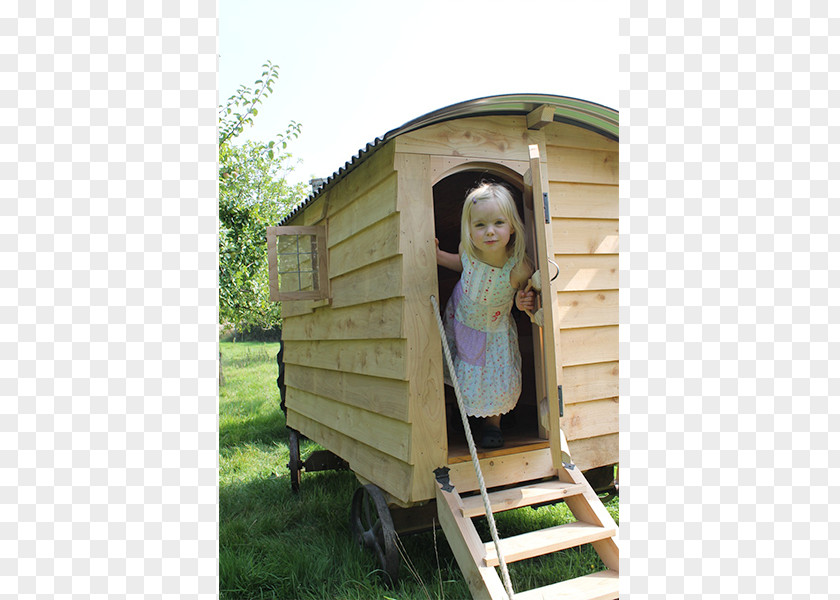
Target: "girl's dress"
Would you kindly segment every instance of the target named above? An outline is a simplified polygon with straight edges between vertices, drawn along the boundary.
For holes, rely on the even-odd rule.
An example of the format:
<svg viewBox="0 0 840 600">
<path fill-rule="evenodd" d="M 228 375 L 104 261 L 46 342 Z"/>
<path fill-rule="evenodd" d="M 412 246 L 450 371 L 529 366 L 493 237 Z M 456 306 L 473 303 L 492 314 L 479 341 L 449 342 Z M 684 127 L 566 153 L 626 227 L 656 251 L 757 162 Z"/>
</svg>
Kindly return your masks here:
<svg viewBox="0 0 840 600">
<path fill-rule="evenodd" d="M 521 392 L 521 363 L 516 326 L 511 315 L 511 309 L 516 291 L 510 284 L 510 275 L 516 261 L 512 256 L 503 267 L 498 268 L 468 257 L 466 253 L 461 253 L 463 269 L 461 277 L 454 289 L 444 312 L 445 329 L 466 411 L 469 416 L 486 417 L 505 413 L 514 408 Z"/>
</svg>

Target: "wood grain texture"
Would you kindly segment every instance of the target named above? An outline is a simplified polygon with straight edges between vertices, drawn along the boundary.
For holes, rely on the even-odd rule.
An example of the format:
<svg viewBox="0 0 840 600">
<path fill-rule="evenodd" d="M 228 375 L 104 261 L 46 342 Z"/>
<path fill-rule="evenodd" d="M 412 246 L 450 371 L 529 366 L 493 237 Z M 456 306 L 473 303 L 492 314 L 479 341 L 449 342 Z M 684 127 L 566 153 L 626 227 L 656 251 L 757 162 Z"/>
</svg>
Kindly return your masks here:
<svg viewBox="0 0 840 600">
<path fill-rule="evenodd" d="M 564 348 L 559 334 L 560 312 L 557 295 L 551 287 L 548 257 L 554 254 L 554 236 L 549 216 L 545 211 L 545 197 L 548 193 L 548 183 L 545 154 L 545 149 L 533 143 L 529 146 L 530 162 L 530 181 L 532 188 L 532 201 L 536 231 L 536 245 L 541 284 L 541 294 L 544 324 L 542 331 L 542 348 L 544 387 L 549 410 L 547 427 L 554 468 L 561 468 L 562 461 L 561 434 L 558 425 L 560 417 L 556 391 L 563 383 L 562 365 Z"/>
<path fill-rule="evenodd" d="M 345 372 L 328 370 L 290 364 L 286 368 L 286 385 L 298 389 L 326 398 L 354 406 L 376 414 L 406 422 L 409 418 L 408 403 L 408 382 Z"/>
<path fill-rule="evenodd" d="M 617 290 L 599 290 L 597 291 L 567 292 L 558 292 L 559 318 L 556 326 L 560 329 L 613 325 L 618 325 L 619 319 L 619 295 Z"/>
<path fill-rule="evenodd" d="M 558 254 L 553 257 L 559 268 L 559 274 L 552 284 L 553 288 L 559 291 L 617 290 L 619 286 L 619 258 L 617 254 Z M 556 270 L 552 265 L 552 276 Z"/>
<path fill-rule="evenodd" d="M 552 463 L 550 447 L 526 452 L 482 459 L 479 462 L 486 485 L 489 488 L 552 476 L 556 472 Z M 461 492 L 476 491 L 479 487 L 472 461 L 449 464 L 450 472 L 450 481 Z"/>
<path fill-rule="evenodd" d="M 418 500 L 430 499 L 434 494 L 434 479 L 431 475 L 435 468 L 445 463 L 447 454 L 441 342 L 430 297 L 438 292 L 434 237 L 433 203 L 428 156 L 396 153 L 395 166 L 398 172 L 400 231 L 400 249 L 403 265 L 404 299 L 402 320 L 404 336 L 407 340 L 411 433 L 411 460 L 415 467 L 412 489 L 412 498 Z"/>
<path fill-rule="evenodd" d="M 328 427 L 316 420 L 311 419 L 293 410 L 289 410 L 287 418 L 289 426 L 316 441 L 325 448 L 348 462 L 352 471 L 374 483 L 391 495 L 404 501 L 408 501 L 412 467 L 407 464 Z"/>
<path fill-rule="evenodd" d="M 285 363 L 387 378 L 406 380 L 408 371 L 406 362 L 407 348 L 404 339 L 317 341 L 305 340 L 284 340 L 285 350 L 284 357 Z"/>
<path fill-rule="evenodd" d="M 445 178 L 456 173 L 467 170 L 475 170 L 491 172 L 499 175 L 516 187 L 521 189 L 522 185 L 521 178 L 529 168 L 528 161 L 502 160 L 490 161 L 482 158 L 458 156 L 447 156 L 431 155 L 430 160 L 430 178 L 433 185 Z"/>
<path fill-rule="evenodd" d="M 551 214 L 553 218 L 584 218 L 619 219 L 619 193 L 618 186 L 612 185 L 602 185 L 579 183 L 570 183 L 550 182 Z"/>
<path fill-rule="evenodd" d="M 566 405 L 600 399 L 617 397 L 619 393 L 619 365 L 618 361 L 607 362 L 564 367 L 564 401 Z"/>
<path fill-rule="evenodd" d="M 618 244 L 619 240 L 618 220 L 572 219 L 552 219 L 552 226 L 555 254 L 616 254 L 619 250 Z"/>
<path fill-rule="evenodd" d="M 364 230 L 359 232 L 340 243 L 333 246 L 329 249 L 329 276 L 333 278 L 350 272 L 372 263 L 395 256 L 400 252 L 400 219 L 398 214 L 394 213 Z"/>
<path fill-rule="evenodd" d="M 583 522 L 603 527 L 616 528 L 615 537 L 591 543 L 592 545 L 607 568 L 619 572 L 619 552 L 617 544 L 618 534 L 617 526 L 607 510 L 593 490 L 589 488 L 583 494 L 566 499 L 566 504 L 572 512 L 577 520 Z M 562 469 L 558 471 L 558 478 L 562 481 L 566 481 L 570 483 L 587 483 L 582 473 L 583 467 L 570 470 Z"/>
<path fill-rule="evenodd" d="M 562 581 L 539 588 L 516 593 L 513 600 L 543 600 L 564 599 L 613 600 L 619 597 L 619 576 L 617 572 L 610 570 L 605 570 L 569 580 Z"/>
<path fill-rule="evenodd" d="M 589 150 L 556 146 L 548 146 L 548 177 L 550 181 L 561 182 L 588 183 L 619 185 L 618 151 Z"/>
<path fill-rule="evenodd" d="M 370 155 L 359 165 L 329 190 L 329 208 L 328 215 L 333 215 L 353 203 L 364 194 L 376 186 L 393 173 L 394 142 L 390 141 L 381 146 Z"/>
<path fill-rule="evenodd" d="M 488 158 L 494 160 L 529 160 L 527 147 L 528 133 L 526 127 L 525 116 L 493 116 L 464 118 L 437 124 L 401 135 L 396 140 L 397 152 L 432 155 L 467 156 L 477 158 Z"/>
<path fill-rule="evenodd" d="M 553 122 L 555 111 L 554 107 L 546 104 L 538 107 L 526 115 L 526 125 L 528 129 L 534 130 L 538 130 Z"/>
<path fill-rule="evenodd" d="M 567 405 L 561 420 L 561 425 L 570 443 L 576 439 L 591 438 L 606 435 L 618 432 L 618 398 L 594 400 L 589 402 Z"/>
<path fill-rule="evenodd" d="M 614 433 L 602 436 L 569 441 L 570 454 L 578 469 L 584 471 L 601 466 L 617 464 L 619 455 L 619 433 Z"/>
<path fill-rule="evenodd" d="M 283 340 L 366 340 L 402 337 L 403 299 L 397 298 L 345 308 L 334 309 L 327 307 L 315 310 L 313 313 L 285 320 L 283 326 Z"/>
<path fill-rule="evenodd" d="M 391 456 L 405 463 L 410 463 L 410 427 L 407 423 L 393 419 L 346 404 L 328 399 L 296 388 L 292 388 L 287 384 L 286 404 L 287 408 L 361 443 Z"/>
<path fill-rule="evenodd" d="M 376 185 L 363 193 L 352 202 L 341 210 L 333 210 L 329 217 L 330 231 L 328 244 L 330 248 L 394 213 L 396 209 L 397 183 L 395 173 L 391 173 Z"/>
<path fill-rule="evenodd" d="M 563 346 L 567 348 L 574 348 L 575 352 L 569 352 L 564 355 L 564 366 L 606 362 L 618 360 L 618 336 L 619 330 L 618 326 L 608 326 L 606 327 L 594 327 L 575 329 L 560 330 L 559 335 Z"/>
<path fill-rule="evenodd" d="M 504 600 L 509 597 L 495 569 L 483 564 L 484 549 L 483 543 L 470 519 L 459 514 L 462 506 L 457 491 L 443 492 L 439 485 L 435 485 L 435 493 L 439 522 L 469 588 L 473 600 Z"/>
<path fill-rule="evenodd" d="M 403 282 L 402 261 L 400 256 L 396 256 L 368 265 L 346 274 L 331 279 L 332 307 L 335 309 L 403 296 L 402 286 Z"/>
<path fill-rule="evenodd" d="M 619 145 L 617 141 L 609 139 L 599 134 L 589 130 L 563 123 L 554 122 L 545 126 L 542 130 L 547 145 L 594 150 L 600 150 L 617 152 Z"/>
</svg>

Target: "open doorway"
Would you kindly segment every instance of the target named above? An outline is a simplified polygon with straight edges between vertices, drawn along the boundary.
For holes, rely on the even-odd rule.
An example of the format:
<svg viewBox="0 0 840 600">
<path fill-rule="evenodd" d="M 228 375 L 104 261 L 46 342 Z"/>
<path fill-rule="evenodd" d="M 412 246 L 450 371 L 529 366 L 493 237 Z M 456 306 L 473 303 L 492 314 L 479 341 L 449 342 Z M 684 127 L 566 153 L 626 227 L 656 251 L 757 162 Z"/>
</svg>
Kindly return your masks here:
<svg viewBox="0 0 840 600">
<path fill-rule="evenodd" d="M 548 440 L 540 432 L 538 421 L 538 405 L 536 375 L 541 369 L 536 368 L 535 360 L 539 361 L 539 339 L 535 340 L 533 327 L 527 315 L 517 310 L 514 305 L 512 314 L 518 331 L 520 353 L 522 358 L 522 392 L 515 408 L 502 417 L 501 425 L 505 443 L 502 448 L 487 450 L 478 447 L 479 456 L 501 455 L 548 447 Z M 460 171 L 441 180 L 433 186 L 435 231 L 442 250 L 457 254 L 460 240 L 460 222 L 463 202 L 470 190 L 482 182 L 504 183 L 511 192 L 527 231 L 533 220 L 525 215 L 533 209 L 523 205 L 522 178 L 514 175 L 501 176 L 483 169 Z M 447 435 L 450 464 L 470 460 L 468 448 L 453 388 L 446 384 L 444 388 L 447 419 Z M 460 277 L 459 273 L 438 266 L 438 296 L 441 307 L 445 307 Z M 535 264 L 534 250 L 529 250 L 530 260 Z M 533 249 L 533 244 L 528 242 L 527 247 Z M 533 231 L 527 234 L 533 239 Z"/>
</svg>

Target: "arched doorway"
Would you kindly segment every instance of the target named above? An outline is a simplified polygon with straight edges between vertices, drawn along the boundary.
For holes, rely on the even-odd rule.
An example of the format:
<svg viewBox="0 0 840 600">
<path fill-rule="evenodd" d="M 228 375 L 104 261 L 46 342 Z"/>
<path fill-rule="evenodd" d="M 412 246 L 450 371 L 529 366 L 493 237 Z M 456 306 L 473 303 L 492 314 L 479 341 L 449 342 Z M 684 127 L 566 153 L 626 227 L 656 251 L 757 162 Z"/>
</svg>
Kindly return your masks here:
<svg viewBox="0 0 840 600">
<path fill-rule="evenodd" d="M 460 238 L 460 222 L 463 202 L 470 190 L 484 181 L 505 184 L 512 194 L 521 218 L 525 223 L 529 242 L 525 245 L 533 251 L 533 219 L 528 215 L 533 209 L 524 205 L 522 176 L 504 167 L 490 168 L 483 162 L 480 167 L 463 166 L 438 180 L 433 186 L 434 218 L 436 235 L 442 250 L 457 254 Z M 540 361 L 539 341 L 534 339 L 534 331 L 529 318 L 514 307 L 513 313 L 518 332 L 520 352 L 522 356 L 522 393 L 516 407 L 502 418 L 502 426 L 505 442 L 504 447 L 488 454 L 505 454 L 524 448 L 548 447 L 548 440 L 541 436 L 539 427 L 535 361 Z M 456 462 L 460 459 L 470 460 L 453 389 L 447 385 L 445 391 L 449 453 L 450 462 Z M 444 308 L 461 274 L 438 266 L 438 298 Z M 535 257 L 529 256 L 533 264 Z"/>
</svg>

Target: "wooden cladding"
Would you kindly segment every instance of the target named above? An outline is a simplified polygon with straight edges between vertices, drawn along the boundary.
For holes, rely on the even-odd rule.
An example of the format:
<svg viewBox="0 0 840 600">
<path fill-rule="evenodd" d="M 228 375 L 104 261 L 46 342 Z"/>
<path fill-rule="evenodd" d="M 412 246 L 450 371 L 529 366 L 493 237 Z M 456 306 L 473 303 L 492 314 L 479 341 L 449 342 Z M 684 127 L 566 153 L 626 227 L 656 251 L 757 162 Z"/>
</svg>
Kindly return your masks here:
<svg viewBox="0 0 840 600">
<path fill-rule="evenodd" d="M 550 220 L 543 233 L 551 242 L 550 257 L 560 269 L 551 285 L 557 372 L 564 391 L 565 416 L 560 418 L 574 461 L 582 470 L 618 462 L 618 143 L 590 131 L 552 121 L 548 109 L 533 113 L 528 131 L 525 116 L 485 116 L 447 121 L 403 134 L 385 143 L 293 220 L 299 227 L 269 229 L 269 258 L 274 279 L 271 298 L 302 300 L 283 304 L 288 424 L 345 459 L 360 478 L 382 487 L 398 504 L 422 501 L 434 497 L 432 469 L 447 462 L 446 417 L 443 396 L 441 345 L 429 298 L 438 291 L 432 185 L 459 170 L 499 172 L 517 188 L 531 166 L 528 145 L 539 145 L 539 209 L 544 191 L 548 193 Z M 493 486 L 552 475 L 553 467 L 549 451 L 519 451 L 486 462 L 485 476 Z M 310 289 L 288 290 L 277 284 L 278 256 L 293 259 L 300 272 L 318 273 Z M 271 229 L 299 230 L 296 235 L 312 235 L 287 252 L 278 252 L 276 232 Z M 469 489 L 477 487 L 470 462 L 452 466 L 451 479 Z M 306 288 L 309 280 L 302 276 L 297 287 Z"/>
</svg>

